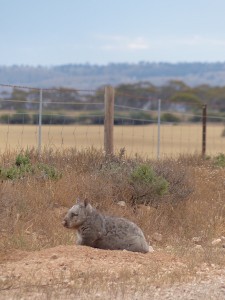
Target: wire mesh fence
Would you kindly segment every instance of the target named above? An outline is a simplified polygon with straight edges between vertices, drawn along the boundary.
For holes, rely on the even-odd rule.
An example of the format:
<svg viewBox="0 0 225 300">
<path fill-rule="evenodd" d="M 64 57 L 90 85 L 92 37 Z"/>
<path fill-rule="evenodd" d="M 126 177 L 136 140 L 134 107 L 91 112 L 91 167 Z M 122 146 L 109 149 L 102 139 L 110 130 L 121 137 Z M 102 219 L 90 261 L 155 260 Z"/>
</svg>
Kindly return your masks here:
<svg viewBox="0 0 225 300">
<path fill-rule="evenodd" d="M 41 89 L 26 87 L 0 85 L 0 151 L 26 149 L 27 147 L 64 149 L 74 147 L 79 149 L 93 147 L 104 150 L 104 104 L 105 92 L 103 87 L 98 90 L 78 90 L 62 88 L 58 89 Z M 148 157 L 171 156 L 182 154 L 202 154 L 202 118 L 201 111 L 189 106 L 165 102 L 145 96 L 140 96 L 129 93 L 123 93 L 115 91 L 114 120 L 114 152 L 120 151 L 124 147 L 128 155 L 138 155 Z M 207 114 L 207 132 L 206 147 L 208 155 L 224 152 L 225 146 L 225 117 L 220 117 Z"/>
<path fill-rule="evenodd" d="M 78 147 L 76 148 L 94 146 L 99 143 L 102 147 L 104 114 L 104 92 L 98 91 L 90 91 L 62 89 L 33 89 L 25 87 L 2 86 L 0 101 L 1 108 L 0 117 L 1 151 L 8 149 L 19 149 L 29 147 L 40 147 L 40 142 L 43 149 L 45 147 L 57 148 Z M 40 101 L 42 104 L 40 108 Z"/>
</svg>

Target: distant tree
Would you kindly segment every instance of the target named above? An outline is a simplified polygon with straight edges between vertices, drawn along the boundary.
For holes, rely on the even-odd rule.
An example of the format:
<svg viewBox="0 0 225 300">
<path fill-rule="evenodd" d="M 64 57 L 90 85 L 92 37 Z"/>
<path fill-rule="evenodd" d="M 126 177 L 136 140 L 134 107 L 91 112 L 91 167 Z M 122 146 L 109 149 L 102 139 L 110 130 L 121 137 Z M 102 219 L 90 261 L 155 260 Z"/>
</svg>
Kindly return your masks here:
<svg viewBox="0 0 225 300">
<path fill-rule="evenodd" d="M 27 95 L 27 92 L 21 89 L 14 88 L 11 97 L 10 101 L 11 100 L 8 104 L 9 108 L 12 109 L 16 110 L 20 110 L 25 108 L 26 99 Z"/>
<path fill-rule="evenodd" d="M 182 103 L 186 105 L 187 107 L 200 108 L 203 104 L 202 100 L 197 96 L 193 94 L 189 93 L 179 92 L 180 93 L 176 93 L 170 98 L 171 102 L 180 103 Z"/>
<path fill-rule="evenodd" d="M 187 91 L 191 88 L 183 82 L 179 80 L 171 80 L 170 79 L 169 84 L 168 86 L 172 88 L 171 89 L 174 91 L 177 91 L 182 92 Z"/>
<path fill-rule="evenodd" d="M 72 109 L 75 110 L 79 110 L 84 108 L 84 104 L 86 99 L 81 97 L 81 96 L 76 90 L 64 88 L 55 88 L 55 89 L 44 91 L 43 96 L 43 105 L 45 109 L 50 109 L 50 110 L 54 109 L 61 110 L 63 109 L 68 110 Z"/>
<path fill-rule="evenodd" d="M 162 122 L 166 122 L 177 123 L 181 122 L 181 119 L 175 115 L 171 113 L 164 113 L 163 115 L 162 113 L 161 120 Z"/>
<path fill-rule="evenodd" d="M 126 106 L 133 106 L 139 108 L 143 108 L 141 107 L 145 106 L 147 101 L 151 101 L 157 99 L 157 89 L 155 86 L 148 82 L 138 82 L 140 83 L 132 84 L 122 84 L 116 87 L 115 94 L 116 95 L 115 100 L 116 104 L 118 104 Z"/>
</svg>

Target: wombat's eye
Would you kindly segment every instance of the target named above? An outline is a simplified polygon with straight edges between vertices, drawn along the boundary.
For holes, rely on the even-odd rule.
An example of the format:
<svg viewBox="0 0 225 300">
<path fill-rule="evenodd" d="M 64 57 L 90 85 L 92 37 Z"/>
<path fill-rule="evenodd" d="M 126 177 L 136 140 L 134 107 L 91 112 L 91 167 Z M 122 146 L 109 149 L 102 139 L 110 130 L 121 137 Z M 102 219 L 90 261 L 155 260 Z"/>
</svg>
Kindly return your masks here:
<svg viewBox="0 0 225 300">
<path fill-rule="evenodd" d="M 76 213 L 71 213 L 71 217 L 78 216 L 78 214 Z"/>
</svg>

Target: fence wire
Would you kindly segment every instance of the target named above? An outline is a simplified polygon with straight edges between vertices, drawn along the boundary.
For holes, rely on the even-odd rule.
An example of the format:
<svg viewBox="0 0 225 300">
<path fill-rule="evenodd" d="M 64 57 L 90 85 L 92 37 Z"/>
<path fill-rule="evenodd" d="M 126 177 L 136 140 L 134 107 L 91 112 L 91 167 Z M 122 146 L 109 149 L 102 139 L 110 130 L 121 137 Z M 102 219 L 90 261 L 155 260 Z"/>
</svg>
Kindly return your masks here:
<svg viewBox="0 0 225 300">
<path fill-rule="evenodd" d="M 58 89 L 44 89 L 22 86 L 0 84 L 0 151 L 19 149 L 30 147 L 38 148 L 40 141 L 40 92 L 42 96 L 41 125 L 41 148 L 48 147 L 59 149 L 74 147 L 78 149 L 92 147 L 103 149 L 104 141 L 104 89 L 94 90 L 83 90 L 62 88 Z M 160 156 L 172 156 L 182 154 L 201 154 L 202 148 L 202 119 L 201 110 L 194 110 L 191 106 L 185 107 L 177 104 L 161 102 L 160 119 L 160 132 L 159 128 L 159 100 L 146 96 L 115 92 L 114 119 L 114 148 L 116 153 L 125 147 L 127 155 L 138 155 L 148 157 L 157 157 L 160 144 Z M 225 151 L 225 117 L 207 114 L 207 155 L 216 154 Z"/>
</svg>

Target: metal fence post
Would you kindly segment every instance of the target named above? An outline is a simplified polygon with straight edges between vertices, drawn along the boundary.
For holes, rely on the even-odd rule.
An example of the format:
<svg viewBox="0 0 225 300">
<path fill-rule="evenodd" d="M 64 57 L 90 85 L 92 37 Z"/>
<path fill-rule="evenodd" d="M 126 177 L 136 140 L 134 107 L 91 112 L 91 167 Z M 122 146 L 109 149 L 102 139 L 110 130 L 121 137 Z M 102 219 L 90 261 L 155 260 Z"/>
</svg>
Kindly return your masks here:
<svg viewBox="0 0 225 300">
<path fill-rule="evenodd" d="M 42 89 L 40 89 L 40 93 L 39 106 L 39 122 L 38 137 L 38 151 L 39 155 L 41 154 L 42 138 L 42 110 L 43 100 L 42 93 Z"/>
<path fill-rule="evenodd" d="M 203 105 L 202 110 L 202 156 L 204 157 L 206 153 L 206 133 L 207 117 L 207 105 Z"/>
<path fill-rule="evenodd" d="M 160 159 L 160 134 L 161 118 L 161 99 L 158 99 L 158 129 L 157 144 L 157 159 Z"/>
<path fill-rule="evenodd" d="M 106 155 L 112 155 L 113 153 L 113 136 L 114 116 L 114 91 L 113 87 L 109 86 L 106 86 L 105 89 L 105 100 L 104 98 L 105 106 L 104 126 L 104 148 Z"/>
</svg>

